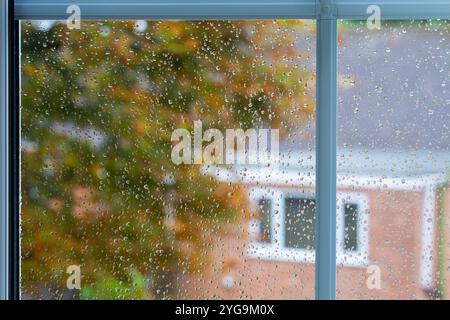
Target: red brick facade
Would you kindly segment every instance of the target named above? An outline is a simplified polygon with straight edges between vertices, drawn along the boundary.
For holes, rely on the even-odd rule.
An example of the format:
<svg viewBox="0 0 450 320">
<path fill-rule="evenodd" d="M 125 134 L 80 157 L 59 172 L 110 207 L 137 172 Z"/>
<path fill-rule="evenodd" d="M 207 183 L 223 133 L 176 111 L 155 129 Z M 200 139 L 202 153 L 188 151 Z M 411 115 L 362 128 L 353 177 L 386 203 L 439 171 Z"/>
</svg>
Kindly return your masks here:
<svg viewBox="0 0 450 320">
<path fill-rule="evenodd" d="M 381 289 L 367 289 L 367 270 L 365 266 L 358 267 L 338 266 L 337 281 L 337 299 L 431 299 L 434 293 L 424 290 L 420 282 L 422 246 L 421 233 L 422 211 L 424 199 L 422 191 L 407 191 L 351 190 L 363 194 L 369 199 L 368 209 L 369 213 L 368 231 L 369 243 L 369 265 L 377 265 L 380 270 Z M 209 256 L 206 269 L 198 274 L 188 276 L 179 282 L 179 298 L 200 299 L 314 299 L 314 264 L 260 260 L 247 257 L 246 249 L 250 240 L 248 230 L 249 218 L 245 217 L 234 224 L 229 226 L 214 240 L 213 249 Z M 450 224 L 450 190 L 446 188 L 444 201 L 436 201 L 440 206 L 445 205 L 445 226 L 440 227 L 436 226 L 433 237 L 436 248 L 442 248 L 445 242 L 445 253 L 439 258 L 438 249 L 433 254 L 433 277 L 436 288 L 437 269 L 445 270 L 444 281 L 446 285 L 444 298 L 450 298 L 450 274 L 447 270 L 450 256 L 449 236 Z M 439 230 L 445 230 L 446 239 L 438 237 Z M 228 289 L 224 283 L 228 281 Z"/>
</svg>

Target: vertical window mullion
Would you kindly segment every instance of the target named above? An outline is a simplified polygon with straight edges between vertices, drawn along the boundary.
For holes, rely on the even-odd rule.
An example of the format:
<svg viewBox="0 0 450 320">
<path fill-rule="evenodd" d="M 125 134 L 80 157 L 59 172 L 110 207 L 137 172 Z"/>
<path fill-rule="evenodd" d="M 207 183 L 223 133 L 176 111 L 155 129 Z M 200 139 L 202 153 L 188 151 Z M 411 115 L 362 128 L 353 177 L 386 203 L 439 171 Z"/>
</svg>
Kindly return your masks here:
<svg viewBox="0 0 450 320">
<path fill-rule="evenodd" d="M 316 238 L 315 249 L 316 253 L 315 272 L 315 281 L 316 299 L 325 300 L 332 300 L 336 298 L 336 101 L 337 73 L 336 69 L 337 63 L 337 23 L 336 18 L 318 18 L 317 23 L 317 94 L 316 121 L 316 196 L 317 200 L 316 221 Z"/>
<path fill-rule="evenodd" d="M 5 0 L 0 2 L 0 89 L 0 229 L 0 299 L 8 299 L 9 273 L 8 274 L 9 258 L 9 224 L 8 201 L 9 197 L 8 188 L 8 154 L 9 156 L 8 148 L 8 115 L 9 93 L 9 63 L 8 59 L 9 47 L 9 1 Z"/>
</svg>

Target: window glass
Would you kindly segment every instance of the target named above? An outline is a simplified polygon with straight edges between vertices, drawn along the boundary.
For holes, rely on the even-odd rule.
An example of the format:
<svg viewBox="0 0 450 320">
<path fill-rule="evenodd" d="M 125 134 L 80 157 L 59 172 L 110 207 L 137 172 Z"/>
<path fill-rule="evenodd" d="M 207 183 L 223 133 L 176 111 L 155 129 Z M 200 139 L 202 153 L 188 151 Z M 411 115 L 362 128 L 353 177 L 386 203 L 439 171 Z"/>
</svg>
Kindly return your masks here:
<svg viewBox="0 0 450 320">
<path fill-rule="evenodd" d="M 343 261 L 338 261 L 338 299 L 450 299 L 449 246 L 450 192 L 448 186 L 450 163 L 450 90 L 450 26 L 448 21 L 383 21 L 379 30 L 368 28 L 366 21 L 341 21 L 339 29 L 338 70 L 338 133 L 337 184 L 338 192 L 352 192 L 355 199 L 344 199 L 345 217 L 345 247 L 348 252 L 348 258 L 358 260 L 359 264 L 347 264 Z"/>
<path fill-rule="evenodd" d="M 353 251 L 357 250 L 358 246 L 358 237 L 357 239 L 358 231 L 358 212 L 357 205 L 345 203 L 344 208 L 344 235 L 345 233 L 344 240 L 344 246 L 345 250 Z"/>
<path fill-rule="evenodd" d="M 287 198 L 285 201 L 285 236 L 286 234 L 285 244 L 287 247 L 305 249 L 310 250 L 314 249 L 314 243 L 315 205 L 315 201 L 310 199 L 292 198 Z"/>
<path fill-rule="evenodd" d="M 63 21 L 25 21 L 21 23 L 21 152 L 22 240 L 21 257 L 22 297 L 28 299 L 183 299 L 209 298 L 300 299 L 314 297 L 314 260 L 292 261 L 292 256 L 276 249 L 285 242 L 279 229 L 281 214 L 280 190 L 287 187 L 302 192 L 313 189 L 314 162 L 311 156 L 314 152 L 315 25 L 312 21 L 82 21 L 79 29 L 69 29 Z M 305 230 L 296 227 L 294 240 L 311 241 L 312 224 L 310 220 Z M 257 195 L 250 194 L 252 188 L 260 188 Z"/>
</svg>

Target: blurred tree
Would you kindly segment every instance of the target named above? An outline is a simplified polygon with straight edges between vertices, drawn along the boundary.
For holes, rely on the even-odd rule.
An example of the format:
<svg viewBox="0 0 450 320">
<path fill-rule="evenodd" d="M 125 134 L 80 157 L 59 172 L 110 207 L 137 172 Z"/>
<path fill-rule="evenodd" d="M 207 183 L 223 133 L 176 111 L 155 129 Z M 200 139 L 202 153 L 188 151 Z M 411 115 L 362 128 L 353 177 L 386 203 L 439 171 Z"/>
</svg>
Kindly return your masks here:
<svg viewBox="0 0 450 320">
<path fill-rule="evenodd" d="M 22 24 L 22 283 L 24 293 L 41 298 L 49 291 L 53 297 L 62 297 L 67 277 L 65 270 L 71 264 L 82 265 L 82 298 L 167 298 L 173 296 L 174 278 L 180 272 L 201 270 L 211 244 L 208 238 L 246 208 L 245 198 L 237 186 L 218 185 L 211 177 L 201 175 L 200 166 L 175 166 L 170 159 L 172 145 L 170 139 L 172 131 L 182 127 L 192 130 L 194 120 L 201 119 L 205 127 L 223 128 L 245 128 L 263 125 L 282 128 L 282 134 L 286 135 L 313 110 L 314 106 L 306 88 L 313 75 L 297 66 L 302 55 L 295 43 L 297 33 L 313 31 L 302 22 L 273 21 L 253 22 L 131 22 L 83 22 L 80 30 L 68 30 L 64 24 L 44 22 Z"/>
</svg>

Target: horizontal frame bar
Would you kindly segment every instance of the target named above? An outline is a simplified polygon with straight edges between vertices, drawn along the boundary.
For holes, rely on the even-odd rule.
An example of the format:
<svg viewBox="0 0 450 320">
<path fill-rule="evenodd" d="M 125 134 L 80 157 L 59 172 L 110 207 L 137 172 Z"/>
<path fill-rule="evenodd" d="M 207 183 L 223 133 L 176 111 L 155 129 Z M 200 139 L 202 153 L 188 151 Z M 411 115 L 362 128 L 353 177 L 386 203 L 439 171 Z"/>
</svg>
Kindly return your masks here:
<svg viewBox="0 0 450 320">
<path fill-rule="evenodd" d="M 65 19 L 69 16 L 66 12 L 67 7 L 75 3 L 81 8 L 81 19 L 86 20 L 117 19 L 183 19 L 187 20 L 250 19 L 319 19 L 324 10 L 319 0 L 287 0 L 283 1 L 269 0 L 133 0 L 129 2 L 122 0 L 15 0 L 15 19 L 33 20 L 46 19 Z M 450 19 L 450 0 L 336 0 L 327 4 L 334 19 L 368 19 L 367 8 L 371 5 L 378 5 L 381 10 L 381 19 L 385 20 L 396 19 Z"/>
<path fill-rule="evenodd" d="M 396 20 L 427 19 L 450 19 L 450 0 L 334 0 L 338 2 L 337 13 L 337 19 L 366 19 L 369 15 L 367 12 L 367 8 L 372 5 L 380 6 L 381 20 Z"/>
<path fill-rule="evenodd" d="M 66 12 L 68 5 L 77 4 L 81 10 L 81 18 L 85 20 L 108 19 L 182 19 L 189 20 L 232 19 L 313 19 L 316 15 L 316 0 L 288 0 L 284 1 L 270 0 L 134 0 L 130 1 L 106 0 L 40 0 L 15 0 L 15 19 L 65 19 L 69 16 Z"/>
</svg>

